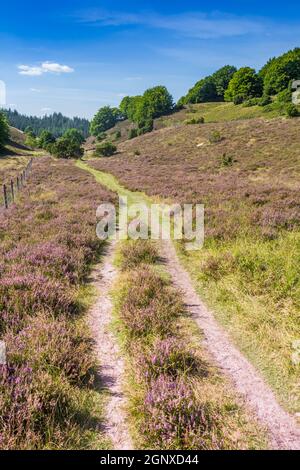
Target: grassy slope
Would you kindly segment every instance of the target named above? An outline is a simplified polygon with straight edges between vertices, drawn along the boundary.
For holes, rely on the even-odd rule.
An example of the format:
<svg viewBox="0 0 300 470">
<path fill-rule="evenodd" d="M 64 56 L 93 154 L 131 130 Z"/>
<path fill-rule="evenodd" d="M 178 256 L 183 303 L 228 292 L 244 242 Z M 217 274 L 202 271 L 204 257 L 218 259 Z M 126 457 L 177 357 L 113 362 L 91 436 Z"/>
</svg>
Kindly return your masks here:
<svg viewBox="0 0 300 470">
<path fill-rule="evenodd" d="M 300 174 L 298 120 L 275 119 L 270 121 L 260 119 L 190 126 L 183 125 L 160 130 L 119 145 L 120 155 L 110 159 L 102 159 L 92 165 L 99 169 L 112 173 L 130 189 L 144 191 L 150 195 L 186 202 L 206 202 L 206 239 L 205 248 L 199 252 L 186 253 L 180 249 L 182 258 L 193 277 L 199 292 L 214 309 L 219 320 L 229 331 L 234 341 L 264 375 L 276 392 L 283 405 L 291 411 L 299 411 L 299 366 L 293 364 L 294 341 L 299 339 L 300 286 L 298 268 L 300 260 L 299 205 L 299 180 Z M 220 107 L 225 106 L 229 113 L 230 105 L 201 105 L 215 119 Z M 218 130 L 224 139 L 220 143 L 209 144 L 209 136 L 213 130 Z M 233 165 L 226 167 L 222 164 L 223 152 L 232 157 Z M 240 108 L 241 112 L 247 109 L 253 112 L 253 108 Z"/>
</svg>

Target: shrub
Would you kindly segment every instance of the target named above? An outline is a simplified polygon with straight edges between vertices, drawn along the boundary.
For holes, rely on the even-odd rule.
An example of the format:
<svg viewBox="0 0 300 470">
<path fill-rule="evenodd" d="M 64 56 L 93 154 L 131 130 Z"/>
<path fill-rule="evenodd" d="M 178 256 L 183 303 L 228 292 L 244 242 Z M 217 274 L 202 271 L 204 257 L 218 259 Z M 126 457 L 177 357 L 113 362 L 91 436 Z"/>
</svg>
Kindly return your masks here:
<svg viewBox="0 0 300 470">
<path fill-rule="evenodd" d="M 107 157 L 111 156 L 116 153 L 117 149 L 117 148 L 113 143 L 109 142 L 103 142 L 103 143 L 96 146 L 95 155 L 98 156 Z"/>
<path fill-rule="evenodd" d="M 157 273 L 152 268 L 146 267 L 140 267 L 139 269 L 130 273 L 129 278 L 129 282 L 125 296 L 121 302 L 120 315 L 125 325 L 130 336 L 135 336 L 139 337 L 151 334 L 156 334 L 162 336 L 170 332 L 173 321 L 184 309 L 178 292 L 174 289 Z"/>
<path fill-rule="evenodd" d="M 101 142 L 106 139 L 107 135 L 105 132 L 103 132 L 99 133 L 96 137 L 96 140 L 99 142 Z"/>
<path fill-rule="evenodd" d="M 109 105 L 104 107 L 100 108 L 92 120 L 90 126 L 90 131 L 92 135 L 96 136 L 115 126 L 118 121 L 123 119 L 121 112 L 116 108 L 111 108 Z"/>
<path fill-rule="evenodd" d="M 134 155 L 139 156 L 141 155 L 141 153 L 138 149 L 134 151 Z"/>
<path fill-rule="evenodd" d="M 132 139 L 137 137 L 138 135 L 138 129 L 132 128 L 134 129 L 130 129 L 128 133 L 128 139 Z"/>
<path fill-rule="evenodd" d="M 228 166 L 232 166 L 233 162 L 233 157 L 224 153 L 221 158 L 221 165 L 226 167 Z"/>
<path fill-rule="evenodd" d="M 198 118 L 193 118 L 185 121 L 185 124 L 190 125 L 203 124 L 205 121 L 204 117 L 196 117 Z"/>
<path fill-rule="evenodd" d="M 72 140 L 65 136 L 63 136 L 56 140 L 56 141 L 53 145 L 52 143 L 51 150 L 52 154 L 58 158 L 66 159 L 70 159 L 73 158 L 78 159 L 82 157 L 84 152 L 79 143 Z"/>
<path fill-rule="evenodd" d="M 120 250 L 121 268 L 123 270 L 128 270 L 136 267 L 141 264 L 153 264 L 157 262 L 158 258 L 158 251 L 156 246 L 151 241 L 147 240 L 131 240 L 122 245 Z"/>
<path fill-rule="evenodd" d="M 285 106 L 285 112 L 287 116 L 291 118 L 299 116 L 299 112 L 297 107 L 292 103 L 290 103 Z"/>
<path fill-rule="evenodd" d="M 116 140 L 120 139 L 122 135 L 120 130 L 119 130 L 115 132 L 114 136 L 115 140 Z"/>
<path fill-rule="evenodd" d="M 234 106 L 235 105 L 239 105 L 243 103 L 245 98 L 244 97 L 243 95 L 236 95 L 233 99 Z"/>
<path fill-rule="evenodd" d="M 174 378 L 180 375 L 192 373 L 198 369 L 198 361 L 188 347 L 176 338 L 172 337 L 165 339 L 156 341 L 152 348 L 142 355 L 139 360 L 139 368 L 147 382 L 157 378 L 161 375 L 167 375 Z"/>
<path fill-rule="evenodd" d="M 223 140 L 223 139 L 219 131 L 215 130 L 211 132 L 209 136 L 209 141 L 211 144 L 216 143 L 217 143 Z"/>
<path fill-rule="evenodd" d="M 152 381 L 147 392 L 143 406 L 144 418 L 141 429 L 147 441 L 151 448 L 168 449 L 179 449 L 183 450 L 190 449 L 207 449 L 207 441 L 211 440 L 211 435 L 217 419 L 211 408 L 207 405 L 199 405 L 190 385 L 179 380 L 175 380 L 169 377 L 161 376 L 157 379 Z M 214 441 L 215 448 L 218 448 L 218 443 Z"/>
</svg>

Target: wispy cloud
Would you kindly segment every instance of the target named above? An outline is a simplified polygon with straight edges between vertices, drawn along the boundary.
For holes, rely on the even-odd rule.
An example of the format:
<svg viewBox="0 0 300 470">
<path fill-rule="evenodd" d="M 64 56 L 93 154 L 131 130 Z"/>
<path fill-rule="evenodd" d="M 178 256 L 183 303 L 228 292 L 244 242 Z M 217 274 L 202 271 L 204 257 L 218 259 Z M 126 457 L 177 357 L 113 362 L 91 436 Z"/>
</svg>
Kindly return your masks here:
<svg viewBox="0 0 300 470">
<path fill-rule="evenodd" d="M 164 15 L 153 13 L 130 14 L 117 12 L 106 12 L 102 10 L 93 9 L 82 12 L 78 15 L 79 21 L 96 26 L 112 26 L 135 25 L 141 25 L 154 28 L 173 31 L 187 37 L 192 37 L 204 39 L 239 36 L 247 34 L 255 34 L 263 32 L 265 27 L 263 23 L 260 19 L 249 19 L 244 17 L 217 12 L 209 14 L 205 13 L 186 13 L 174 15 Z"/>
<path fill-rule="evenodd" d="M 54 73 L 58 74 L 65 73 L 70 73 L 74 72 L 74 69 L 66 65 L 62 65 L 58 63 L 55 63 L 47 61 L 42 63 L 42 64 L 38 66 L 20 65 L 18 66 L 19 72 L 20 75 L 35 76 L 40 76 L 46 73 Z"/>
</svg>

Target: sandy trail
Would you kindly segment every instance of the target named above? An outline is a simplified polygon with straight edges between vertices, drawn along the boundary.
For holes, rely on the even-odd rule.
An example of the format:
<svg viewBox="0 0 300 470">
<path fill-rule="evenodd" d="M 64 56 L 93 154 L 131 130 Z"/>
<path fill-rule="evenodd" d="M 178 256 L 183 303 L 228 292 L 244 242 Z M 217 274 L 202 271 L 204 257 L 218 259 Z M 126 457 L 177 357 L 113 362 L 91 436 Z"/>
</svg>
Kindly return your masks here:
<svg viewBox="0 0 300 470">
<path fill-rule="evenodd" d="M 115 244 L 112 242 L 106 249 L 102 263 L 95 269 L 92 274 L 93 284 L 97 290 L 98 295 L 97 300 L 90 311 L 90 325 L 96 344 L 96 351 L 100 366 L 99 374 L 101 382 L 101 388 L 107 390 L 109 395 L 108 401 L 105 406 L 105 422 L 103 427 L 106 435 L 111 441 L 115 450 L 133 450 L 133 445 L 128 430 L 126 415 L 125 410 L 126 400 L 122 390 L 124 370 L 124 362 L 120 354 L 117 341 L 110 329 L 110 325 L 112 318 L 112 301 L 110 295 L 110 291 L 116 278 L 117 272 L 113 265 L 113 258 L 115 250 Z"/>
<path fill-rule="evenodd" d="M 271 448 L 276 449 L 289 450 L 300 450 L 300 429 L 295 419 L 282 409 L 271 390 L 257 371 L 242 354 L 233 345 L 228 335 L 219 324 L 201 301 L 193 286 L 189 275 L 181 265 L 172 242 L 168 241 L 162 244 L 162 253 L 166 267 L 171 275 L 175 286 L 182 290 L 187 308 L 204 334 L 203 344 L 212 356 L 221 370 L 233 383 L 237 391 L 243 397 L 246 404 L 255 414 L 259 420 L 269 431 Z"/>
</svg>

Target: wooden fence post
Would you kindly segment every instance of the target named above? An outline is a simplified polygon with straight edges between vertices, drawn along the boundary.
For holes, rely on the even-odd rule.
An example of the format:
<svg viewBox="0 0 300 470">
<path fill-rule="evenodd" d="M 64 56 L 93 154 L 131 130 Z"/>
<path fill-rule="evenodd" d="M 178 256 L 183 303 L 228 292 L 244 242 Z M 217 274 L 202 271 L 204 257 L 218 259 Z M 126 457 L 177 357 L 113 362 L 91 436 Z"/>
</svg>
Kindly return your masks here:
<svg viewBox="0 0 300 470">
<path fill-rule="evenodd" d="M 17 188 L 18 193 L 20 190 L 20 181 L 18 175 L 16 180 Z"/>
<path fill-rule="evenodd" d="M 4 201 L 5 209 L 8 209 L 8 205 L 7 190 L 6 186 L 4 183 L 3 187 Z"/>
<path fill-rule="evenodd" d="M 12 201 L 13 203 L 15 199 L 14 190 L 14 183 L 12 179 L 10 183 L 11 189 Z"/>
</svg>

